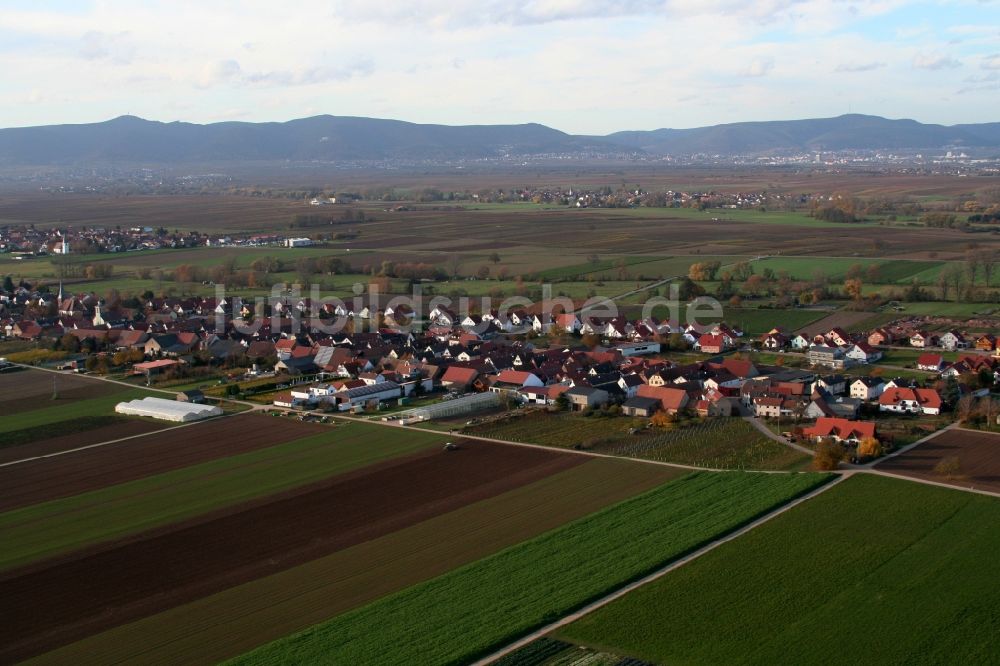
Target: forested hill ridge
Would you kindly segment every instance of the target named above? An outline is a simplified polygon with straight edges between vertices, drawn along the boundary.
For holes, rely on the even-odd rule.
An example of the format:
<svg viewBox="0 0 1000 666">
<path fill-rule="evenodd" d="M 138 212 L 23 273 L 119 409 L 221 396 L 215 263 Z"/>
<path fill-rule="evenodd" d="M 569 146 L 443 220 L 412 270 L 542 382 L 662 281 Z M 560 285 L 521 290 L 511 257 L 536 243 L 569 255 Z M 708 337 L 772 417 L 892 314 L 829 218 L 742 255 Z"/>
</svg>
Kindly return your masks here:
<svg viewBox="0 0 1000 666">
<path fill-rule="evenodd" d="M 161 165 L 228 162 L 376 161 L 383 160 L 442 162 L 544 156 L 587 159 L 672 156 L 700 154 L 721 155 L 774 154 L 819 151 L 871 150 L 986 150 L 991 154 L 1000 148 L 1000 123 L 945 126 L 855 114 L 823 119 L 737 123 L 698 128 L 618 132 L 605 136 L 572 135 L 539 124 L 451 126 L 369 118 L 324 115 L 282 122 L 223 122 L 208 124 L 151 121 L 127 115 L 103 122 L 0 129 L 0 166 L 67 165 L 119 163 Z"/>
</svg>

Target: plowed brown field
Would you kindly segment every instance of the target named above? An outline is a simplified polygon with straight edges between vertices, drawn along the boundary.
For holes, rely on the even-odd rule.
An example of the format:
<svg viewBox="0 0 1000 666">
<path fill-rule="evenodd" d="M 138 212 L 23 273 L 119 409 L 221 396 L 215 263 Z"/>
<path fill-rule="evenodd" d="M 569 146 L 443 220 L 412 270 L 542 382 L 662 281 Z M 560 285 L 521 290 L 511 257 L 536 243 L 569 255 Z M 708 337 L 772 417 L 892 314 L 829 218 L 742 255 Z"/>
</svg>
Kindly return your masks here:
<svg viewBox="0 0 1000 666">
<path fill-rule="evenodd" d="M 0 464 L 45 455 L 62 451 L 67 451 L 99 443 L 152 432 L 168 427 L 166 423 L 148 420 L 128 419 L 120 422 L 74 433 L 34 441 L 19 445 L 0 448 Z"/>
<path fill-rule="evenodd" d="M 0 511 L 68 496 L 215 459 L 264 448 L 295 439 L 325 432 L 326 426 L 251 414 L 244 414 L 168 430 L 147 436 L 49 458 L 33 460 L 0 468 Z"/>
<path fill-rule="evenodd" d="M 493 496 L 587 461 L 587 457 L 535 449 L 475 442 L 453 452 L 429 451 L 371 466 L 300 490 L 284 493 L 239 512 L 229 510 L 213 519 L 206 516 L 116 544 L 88 549 L 15 570 L 0 577 L 0 613 L 7 619 L 0 626 L 0 661 L 22 659 L 101 631 L 323 556 Z"/>
<path fill-rule="evenodd" d="M 57 406 L 62 401 L 69 401 L 99 397 L 123 391 L 128 387 L 71 374 L 59 374 L 34 370 L 0 373 L 0 415 L 35 409 Z M 51 401 L 54 388 L 60 400 Z"/>
<path fill-rule="evenodd" d="M 899 456 L 890 458 L 876 466 L 878 470 L 964 487 L 1000 492 L 1000 434 L 981 432 L 963 429 L 952 429 L 944 432 Z M 960 471 L 950 478 L 937 473 L 933 470 L 943 458 L 957 458 Z"/>
</svg>

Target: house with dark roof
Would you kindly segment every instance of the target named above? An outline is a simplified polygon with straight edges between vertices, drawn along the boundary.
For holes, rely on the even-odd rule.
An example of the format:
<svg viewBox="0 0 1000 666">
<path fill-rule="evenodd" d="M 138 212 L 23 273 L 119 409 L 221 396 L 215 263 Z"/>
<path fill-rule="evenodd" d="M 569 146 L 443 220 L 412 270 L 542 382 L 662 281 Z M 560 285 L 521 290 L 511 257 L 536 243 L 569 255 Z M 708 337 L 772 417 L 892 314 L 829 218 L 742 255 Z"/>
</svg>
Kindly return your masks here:
<svg viewBox="0 0 1000 666">
<path fill-rule="evenodd" d="M 625 401 L 622 405 L 622 414 L 629 416 L 651 417 L 661 406 L 661 400 L 653 397 L 644 397 L 636 395 Z"/>
<path fill-rule="evenodd" d="M 863 400 L 872 400 L 877 399 L 882 392 L 885 386 L 884 380 L 878 377 L 857 377 L 851 383 L 849 389 L 850 396 L 856 398 Z"/>
<path fill-rule="evenodd" d="M 575 386 L 563 392 L 574 411 L 581 411 L 590 408 L 597 408 L 607 404 L 609 401 L 609 396 L 608 392 L 602 389 L 586 386 Z"/>
</svg>

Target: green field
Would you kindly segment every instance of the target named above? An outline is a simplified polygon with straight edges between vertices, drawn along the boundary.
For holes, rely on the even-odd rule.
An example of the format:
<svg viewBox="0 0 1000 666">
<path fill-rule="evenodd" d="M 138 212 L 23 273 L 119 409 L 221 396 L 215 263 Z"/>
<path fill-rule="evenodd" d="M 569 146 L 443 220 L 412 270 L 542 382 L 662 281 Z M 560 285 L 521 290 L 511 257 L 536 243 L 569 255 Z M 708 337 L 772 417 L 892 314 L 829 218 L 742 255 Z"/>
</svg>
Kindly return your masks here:
<svg viewBox="0 0 1000 666">
<path fill-rule="evenodd" d="M 548 281 L 564 279 L 575 279 L 585 275 L 596 274 L 610 277 L 617 276 L 619 264 L 624 264 L 625 270 L 631 274 L 653 274 L 648 267 L 661 261 L 661 257 L 635 256 L 616 256 L 610 258 L 606 257 L 600 258 L 595 262 L 588 262 L 553 268 L 542 271 L 532 276 L 536 281 Z"/>
<path fill-rule="evenodd" d="M 5 414 L 0 421 L 0 433 L 22 430 L 97 415 L 113 414 L 115 405 L 120 402 L 157 394 L 139 389 L 124 389 L 109 395 L 87 399 L 68 401 L 50 401 L 47 397 L 38 400 L 38 405 L 53 405 L 13 414 Z"/>
<path fill-rule="evenodd" d="M 675 276 L 686 276 L 693 263 L 718 262 L 724 267 L 751 259 L 749 255 L 679 255 L 671 257 L 666 257 L 643 263 L 628 269 L 632 274 L 638 274 L 657 279 L 662 279 Z M 722 267 L 720 274 L 726 270 Z"/>
<path fill-rule="evenodd" d="M 986 313 L 995 313 L 1000 307 L 995 303 L 967 303 L 945 302 L 920 302 L 912 303 L 908 302 L 903 305 L 904 311 L 893 313 L 896 318 L 912 315 L 929 315 L 940 316 L 971 317 Z"/>
<path fill-rule="evenodd" d="M 617 459 L 595 459 L 501 494 L 428 519 L 356 545 L 90 637 L 46 654 L 37 663 L 84 664 L 98 654 L 104 663 L 130 663 L 146 661 L 152 655 L 162 663 L 191 664 L 219 662 L 314 625 L 517 544 L 589 514 L 652 489 L 682 474 L 680 470 Z"/>
<path fill-rule="evenodd" d="M 844 224 L 819 220 L 804 213 L 788 211 L 761 211 L 757 209 L 728 209 L 712 208 L 704 210 L 693 208 L 641 207 L 633 208 L 585 208 L 579 209 L 563 205 L 549 204 L 535 204 L 527 202 L 514 202 L 510 203 L 471 203 L 461 204 L 466 211 L 528 213 L 539 211 L 559 210 L 585 217 L 601 215 L 648 219 L 664 219 L 703 220 L 707 223 L 716 218 L 726 221 L 797 226 L 822 228 L 829 227 L 840 228 L 860 226 L 869 226 L 873 223 Z"/>
<path fill-rule="evenodd" d="M 580 212 L 587 212 L 643 218 L 701 220 L 710 223 L 715 217 L 722 221 L 735 221 L 753 224 L 769 224 L 821 228 L 850 228 L 858 226 L 869 226 L 871 223 L 849 224 L 830 222 L 816 219 L 804 213 L 779 211 L 762 211 L 755 209 L 743 209 L 737 210 L 712 208 L 701 211 L 694 208 L 669 208 L 643 207 L 612 209 L 613 208 L 586 209 Z"/>
<path fill-rule="evenodd" d="M 0 571 L 48 556 L 181 520 L 212 510 L 301 485 L 440 443 L 443 438 L 439 434 L 413 432 L 403 439 L 383 427 L 352 423 L 343 425 L 324 433 L 259 450 L 210 461 L 65 498 L 25 507 L 0 514 Z"/>
<path fill-rule="evenodd" d="M 692 465 L 720 469 L 742 469 L 775 470 L 803 469 L 811 462 L 809 457 L 764 435 L 742 418 L 720 418 L 691 422 L 685 426 L 665 431 L 656 427 L 631 442 L 611 450 L 616 454 L 664 462 Z"/>
<path fill-rule="evenodd" d="M 830 314 L 826 311 L 801 309 L 797 308 L 785 309 L 755 308 L 738 308 L 723 306 L 723 316 L 719 319 L 730 325 L 740 327 L 744 332 L 746 338 L 756 338 L 776 327 L 782 327 L 789 332 L 795 331 Z M 699 318 L 699 323 L 714 323 L 713 318 Z"/>
<path fill-rule="evenodd" d="M 82 416 L 60 423 L 59 430 L 60 435 L 79 433 L 99 428 L 129 421 L 129 417 L 107 414 L 105 415 Z M 42 425 L 15 430 L 8 430 L 3 433 L 3 437 L 0 441 L 0 448 L 14 447 L 53 437 L 52 426 L 47 423 Z"/>
<path fill-rule="evenodd" d="M 966 353 L 976 353 L 972 352 L 945 351 L 938 349 L 898 348 L 884 350 L 883 357 L 880 361 L 881 364 L 900 366 L 915 366 L 918 359 L 921 355 L 928 353 L 942 356 L 945 361 L 955 361 L 960 356 Z"/>
<path fill-rule="evenodd" d="M 1000 615 L 1000 560 L 994 555 L 1000 548 L 1000 500 L 903 481 L 865 475 L 855 477 L 720 548 L 572 624 L 557 633 L 560 638 L 660 663 L 708 664 L 933 663 L 974 664 L 995 663 L 1000 647 L 997 619 Z"/>
<path fill-rule="evenodd" d="M 467 428 L 463 431 L 469 434 L 506 440 L 540 444 L 548 446 L 590 448 L 624 443 L 630 440 L 629 430 L 645 424 L 647 419 L 628 417 L 585 417 L 579 414 L 561 413 L 553 414 L 538 411 L 522 415 L 516 415 Z"/>
<path fill-rule="evenodd" d="M 939 270 L 945 262 L 935 261 L 885 260 L 866 257 L 807 257 L 773 256 L 753 263 L 757 273 L 768 267 L 776 273 L 785 271 L 795 280 L 812 280 L 819 272 L 833 282 L 843 281 L 848 271 L 854 266 L 859 265 L 866 269 L 873 264 L 878 266 L 877 284 L 909 283 L 914 277 L 921 281 L 923 276 Z M 862 271 L 862 280 L 868 282 L 866 275 Z"/>
<path fill-rule="evenodd" d="M 640 576 L 786 502 L 828 480 L 824 475 L 693 474 L 449 573 L 390 596 L 295 635 L 269 644 L 238 659 L 233 663 L 252 664 L 295 663 L 398 664 L 467 662 Z"/>
<path fill-rule="evenodd" d="M 530 290 L 540 291 L 542 282 L 524 282 L 520 285 L 514 280 L 462 280 L 433 283 L 434 294 L 445 294 L 458 293 L 474 297 L 487 296 L 496 291 L 502 292 L 505 297 L 518 295 L 520 287 L 526 295 Z M 553 298 L 563 295 L 573 299 L 585 299 L 592 293 L 597 296 L 610 297 L 641 287 L 645 284 L 634 280 L 610 281 L 572 281 L 553 283 L 551 293 Z M 494 305 L 499 305 L 499 300 Z"/>
</svg>

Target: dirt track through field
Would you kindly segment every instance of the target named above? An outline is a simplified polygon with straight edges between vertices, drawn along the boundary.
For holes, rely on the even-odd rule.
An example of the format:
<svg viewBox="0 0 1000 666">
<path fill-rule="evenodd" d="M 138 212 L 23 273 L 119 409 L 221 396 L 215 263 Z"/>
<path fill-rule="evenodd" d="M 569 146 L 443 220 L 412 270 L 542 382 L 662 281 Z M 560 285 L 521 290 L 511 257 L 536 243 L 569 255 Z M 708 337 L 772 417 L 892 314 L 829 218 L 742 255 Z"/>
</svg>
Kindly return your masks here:
<svg viewBox="0 0 1000 666">
<path fill-rule="evenodd" d="M 0 414 L 11 414 L 19 412 L 54 407 L 74 401 L 104 396 L 123 391 L 125 387 L 110 383 L 70 374 L 43 372 L 32 369 L 0 374 Z M 52 400 L 54 387 L 58 396 L 58 400 Z"/>
<path fill-rule="evenodd" d="M 256 450 L 327 431 L 335 432 L 325 426 L 252 414 L 243 414 L 169 430 L 105 446 L 0 468 L 0 511 L 65 497 L 211 460 Z M 87 444 L 82 435 L 75 435 L 81 447 Z M 45 445 L 51 439 L 31 445 Z"/>
<path fill-rule="evenodd" d="M 146 420 L 130 419 L 91 429 L 12 446 L 0 448 L 0 464 L 37 457 L 99 443 L 137 435 L 151 433 L 163 428 L 167 424 Z"/>
<path fill-rule="evenodd" d="M 378 464 L 245 506 L 243 510 L 231 509 L 125 540 L 39 562 L 0 576 L 0 614 L 7 619 L 0 626 L 0 661 L 20 660 L 107 629 L 300 564 L 510 490 L 586 461 L 586 457 L 520 447 L 466 442 L 460 451 L 446 452 L 435 449 Z"/>
</svg>

